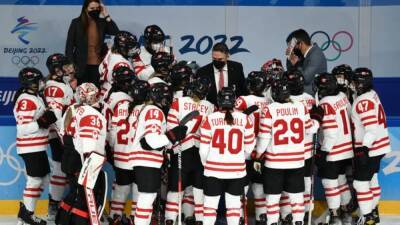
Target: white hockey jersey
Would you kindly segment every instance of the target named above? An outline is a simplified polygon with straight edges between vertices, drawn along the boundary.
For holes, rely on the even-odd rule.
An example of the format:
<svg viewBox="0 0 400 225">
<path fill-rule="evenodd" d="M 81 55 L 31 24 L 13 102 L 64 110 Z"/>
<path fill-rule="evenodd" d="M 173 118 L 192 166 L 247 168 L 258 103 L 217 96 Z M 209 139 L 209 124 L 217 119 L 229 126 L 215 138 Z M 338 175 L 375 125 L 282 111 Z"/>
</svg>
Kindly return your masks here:
<svg viewBox="0 0 400 225">
<path fill-rule="evenodd" d="M 96 152 L 100 154 L 105 155 L 105 149 L 106 127 L 106 121 L 103 115 L 99 111 L 92 107 L 87 105 L 85 105 L 77 108 L 72 120 L 75 125 L 73 140 L 75 148 L 81 156 L 85 154 L 89 154 L 92 152 Z"/>
<path fill-rule="evenodd" d="M 214 177 L 222 179 L 234 179 L 246 176 L 246 167 L 245 160 L 247 155 L 251 154 L 254 148 L 255 142 L 254 128 L 252 122 L 248 117 L 248 116 L 240 112 L 233 112 L 232 115 L 234 119 L 233 125 L 228 125 L 225 120 L 225 113 L 221 112 L 215 112 L 207 116 L 201 127 L 200 154 L 201 159 L 204 166 L 204 175 L 208 177 Z"/>
<path fill-rule="evenodd" d="M 261 112 L 269 103 L 266 97 L 261 97 L 253 95 L 250 95 L 246 96 L 242 96 L 238 97 L 235 103 L 235 108 L 240 111 L 242 111 L 253 105 L 256 105 L 260 108 L 249 116 L 252 121 L 254 125 L 254 131 L 256 136 L 258 135 L 260 114 Z"/>
<path fill-rule="evenodd" d="M 17 131 L 16 140 L 16 145 L 17 153 L 20 154 L 30 153 L 43 151 L 47 151 L 48 141 L 48 129 L 43 129 L 38 127 L 37 121 L 43 114 L 46 110 L 45 104 L 40 96 L 30 94 L 26 93 L 22 93 L 17 99 L 13 110 L 14 116 L 16 120 L 16 127 Z"/>
<path fill-rule="evenodd" d="M 47 80 L 44 90 L 44 96 L 48 106 L 55 114 L 57 121 L 49 127 L 49 139 L 58 138 L 60 134 L 63 125 L 62 120 L 63 113 L 67 108 L 68 106 L 72 104 L 74 100 L 74 96 L 72 88 L 67 84 L 59 82 L 52 80 Z"/>
<path fill-rule="evenodd" d="M 139 79 L 146 81 L 148 81 L 150 77 L 155 73 L 154 69 L 151 65 L 151 63 L 152 53 L 151 55 L 143 45 L 141 49 L 139 56 L 134 58 L 133 60 L 133 64 L 135 72 L 135 73 Z M 165 47 L 164 48 L 163 52 L 169 52 L 169 48 Z"/>
<path fill-rule="evenodd" d="M 162 110 L 157 107 L 153 105 L 146 105 L 140 112 L 132 145 L 131 146 L 133 150 L 132 156 L 132 167 L 138 166 L 158 168 L 161 168 L 164 159 L 163 155 L 163 151 L 153 150 L 146 150 L 141 147 L 140 140 L 145 137 L 147 143 L 154 149 L 162 148 L 171 144 L 165 134 L 166 130 L 166 119 L 164 114 Z"/>
<path fill-rule="evenodd" d="M 113 77 L 112 75 L 114 70 L 119 67 L 122 66 L 128 67 L 133 70 L 133 67 L 131 63 L 121 55 L 116 53 L 112 53 L 110 49 L 102 62 L 99 66 L 100 80 L 101 85 L 99 97 L 101 102 L 108 93 L 111 88 L 113 81 Z"/>
<path fill-rule="evenodd" d="M 307 108 L 309 111 L 312 107 L 312 106 L 316 104 L 315 101 L 315 100 L 312 96 L 305 92 L 303 94 L 299 95 L 294 95 L 290 96 L 290 99 L 295 102 L 302 102 Z M 313 143 L 313 135 L 311 134 L 306 134 L 305 137 L 305 159 L 308 159 L 312 157 Z"/>
<path fill-rule="evenodd" d="M 257 152 L 259 156 L 265 153 L 265 166 L 269 168 L 282 169 L 289 169 L 300 168 L 304 166 L 305 154 L 305 137 L 308 133 L 310 135 L 316 132 L 319 126 L 317 122 L 311 120 L 307 109 L 302 102 L 297 102 L 281 103 L 275 102 L 267 106 L 262 113 L 260 121 L 260 129 L 257 141 Z"/>
<path fill-rule="evenodd" d="M 319 134 L 319 141 L 321 145 L 321 150 L 329 153 L 327 157 L 327 161 L 337 161 L 351 158 L 354 156 L 353 151 L 352 138 L 350 114 L 351 107 L 350 103 L 348 99 L 344 93 L 340 92 L 337 96 L 326 96 L 320 100 L 319 104 L 324 110 L 324 116 Z"/>
<path fill-rule="evenodd" d="M 382 105 L 378 95 L 374 90 L 372 90 L 359 96 L 355 99 L 352 107 L 352 111 L 351 115 L 354 126 L 354 131 L 355 147 L 365 146 L 369 148 L 369 156 L 372 157 L 385 154 L 391 151 L 390 143 L 387 126 L 386 116 Z"/>
<path fill-rule="evenodd" d="M 184 118 L 189 113 L 196 110 L 201 114 L 186 124 L 188 128 L 187 134 L 186 138 L 181 141 L 179 145 L 177 143 L 173 148 L 175 153 L 177 153 L 179 148 L 183 151 L 190 148 L 194 146 L 199 147 L 200 135 L 200 127 L 204 120 L 206 116 L 212 113 L 215 109 L 213 104 L 206 100 L 200 100 L 199 102 L 195 102 L 191 97 L 181 97 L 174 100 L 169 111 L 167 119 L 167 131 L 179 125 L 180 120 Z"/>
<path fill-rule="evenodd" d="M 123 103 L 116 106 L 113 113 L 112 118 L 110 133 L 111 140 L 110 141 L 110 145 L 113 150 L 114 166 L 122 169 L 131 170 L 134 156 L 134 152 L 132 146 L 136 131 L 137 121 L 139 114 L 144 106 L 144 104 L 135 106 L 130 114 L 129 113 L 130 102 L 127 101 Z"/>
<path fill-rule="evenodd" d="M 118 106 L 118 105 L 122 104 L 126 102 L 131 102 L 132 100 L 131 96 L 123 92 L 113 92 L 104 104 L 102 111 L 102 114 L 105 115 L 105 118 L 107 122 L 106 126 L 107 132 L 107 134 L 106 141 L 110 144 L 112 138 L 113 138 L 110 132 L 109 132 L 111 128 L 111 123 L 113 114 Z"/>
</svg>

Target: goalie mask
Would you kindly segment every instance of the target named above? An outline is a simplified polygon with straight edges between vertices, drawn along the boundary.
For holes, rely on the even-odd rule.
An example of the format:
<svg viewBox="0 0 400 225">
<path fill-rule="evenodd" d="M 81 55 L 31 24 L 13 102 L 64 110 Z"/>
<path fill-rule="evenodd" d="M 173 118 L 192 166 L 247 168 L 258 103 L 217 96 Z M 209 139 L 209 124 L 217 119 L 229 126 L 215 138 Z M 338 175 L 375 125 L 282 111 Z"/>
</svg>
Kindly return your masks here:
<svg viewBox="0 0 400 225">
<path fill-rule="evenodd" d="M 80 104 L 93 106 L 95 104 L 98 102 L 98 88 L 92 83 L 82 83 L 82 84 L 78 86 L 77 91 L 79 97 L 78 97 Z"/>
</svg>

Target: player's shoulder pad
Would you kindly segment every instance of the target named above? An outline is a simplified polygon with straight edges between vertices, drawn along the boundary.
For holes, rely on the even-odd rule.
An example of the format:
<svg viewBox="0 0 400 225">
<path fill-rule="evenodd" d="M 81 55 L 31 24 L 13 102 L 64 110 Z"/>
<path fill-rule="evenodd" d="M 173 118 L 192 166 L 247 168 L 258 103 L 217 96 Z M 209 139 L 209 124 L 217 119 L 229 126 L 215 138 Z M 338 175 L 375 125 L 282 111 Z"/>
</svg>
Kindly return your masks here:
<svg viewBox="0 0 400 225">
<path fill-rule="evenodd" d="M 161 122 L 164 121 L 164 114 L 162 110 L 157 107 L 152 105 L 147 105 L 145 111 L 145 120 L 157 120 Z"/>
<path fill-rule="evenodd" d="M 357 113 L 361 114 L 362 113 L 368 112 L 369 111 L 374 110 L 375 106 L 374 102 L 368 99 L 365 99 L 358 101 L 356 104 L 355 108 Z"/>
<path fill-rule="evenodd" d="M 54 82 L 49 85 L 46 85 L 45 90 L 44 88 L 44 93 L 45 97 L 62 98 L 65 96 L 63 88 L 59 85 Z"/>
<path fill-rule="evenodd" d="M 33 111 L 37 109 L 38 107 L 36 102 L 38 101 L 37 97 L 27 94 L 21 94 L 18 98 L 16 102 L 16 110 L 17 112 L 22 111 Z"/>
<path fill-rule="evenodd" d="M 246 109 L 247 107 L 246 100 L 244 96 L 241 96 L 237 98 L 235 104 L 235 108 L 242 111 Z"/>
<path fill-rule="evenodd" d="M 320 105 L 324 110 L 324 115 L 336 115 L 336 114 L 335 110 L 332 105 L 326 102 L 322 102 L 324 103 L 320 103 L 319 107 Z"/>
</svg>

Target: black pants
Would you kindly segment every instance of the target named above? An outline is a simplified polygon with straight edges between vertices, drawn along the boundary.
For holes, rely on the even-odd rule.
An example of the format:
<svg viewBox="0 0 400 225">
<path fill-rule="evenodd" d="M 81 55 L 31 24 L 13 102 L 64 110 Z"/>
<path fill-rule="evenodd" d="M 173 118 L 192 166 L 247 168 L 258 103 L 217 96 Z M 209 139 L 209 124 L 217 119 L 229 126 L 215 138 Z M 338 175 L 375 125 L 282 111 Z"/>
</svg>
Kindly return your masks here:
<svg viewBox="0 0 400 225">
<path fill-rule="evenodd" d="M 99 65 L 86 65 L 85 69 L 79 74 L 81 75 L 79 79 L 78 77 L 78 84 L 81 84 L 87 82 L 95 84 L 98 88 L 100 85 L 100 76 L 98 68 L 99 68 Z"/>
</svg>

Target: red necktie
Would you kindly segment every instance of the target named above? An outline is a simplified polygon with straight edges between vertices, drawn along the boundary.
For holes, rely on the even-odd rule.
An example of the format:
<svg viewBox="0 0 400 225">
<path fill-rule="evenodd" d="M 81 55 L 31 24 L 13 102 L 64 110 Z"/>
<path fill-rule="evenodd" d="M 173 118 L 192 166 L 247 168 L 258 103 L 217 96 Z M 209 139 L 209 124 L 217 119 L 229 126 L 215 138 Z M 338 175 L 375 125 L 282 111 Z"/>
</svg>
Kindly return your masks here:
<svg viewBox="0 0 400 225">
<path fill-rule="evenodd" d="M 220 72 L 219 81 L 219 90 L 223 90 L 222 89 L 224 86 L 224 76 L 223 69 L 222 69 L 218 72 Z"/>
</svg>

